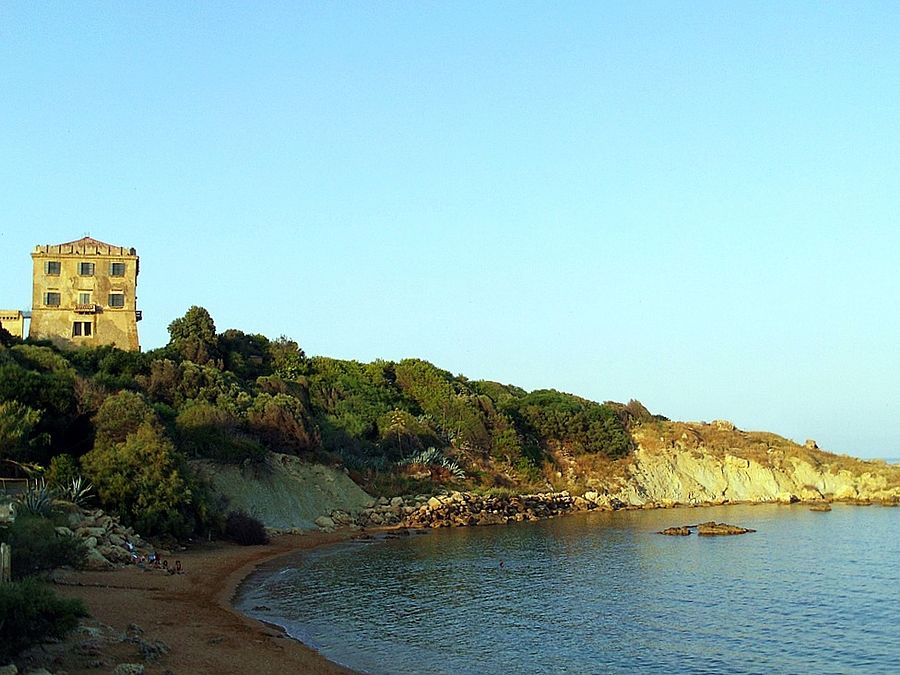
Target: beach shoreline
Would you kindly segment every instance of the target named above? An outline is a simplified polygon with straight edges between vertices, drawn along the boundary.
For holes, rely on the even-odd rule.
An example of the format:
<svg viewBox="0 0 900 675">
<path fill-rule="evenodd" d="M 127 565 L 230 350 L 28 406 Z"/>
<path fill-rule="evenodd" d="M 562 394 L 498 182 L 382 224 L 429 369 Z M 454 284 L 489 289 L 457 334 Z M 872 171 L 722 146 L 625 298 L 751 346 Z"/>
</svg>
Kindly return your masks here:
<svg viewBox="0 0 900 675">
<path fill-rule="evenodd" d="M 232 605 L 240 584 L 261 565 L 275 559 L 346 540 L 356 534 L 350 530 L 331 533 L 312 532 L 301 535 L 280 535 L 264 546 L 245 547 L 223 542 L 202 543 L 191 549 L 165 556 L 169 561 L 180 560 L 186 573 L 172 576 L 158 570 L 147 571 L 133 566 L 106 571 L 59 570 L 52 576 L 60 596 L 82 599 L 92 617 L 62 644 L 43 646 L 15 660 L 21 670 L 43 666 L 52 672 L 85 673 L 111 672 L 120 663 L 141 663 L 148 675 L 167 673 L 232 673 L 260 671 L 269 672 L 349 673 L 354 671 L 332 662 L 308 646 L 288 635 L 281 627 L 253 619 Z M 163 644 L 163 653 L 149 660 L 142 655 L 143 645 Z"/>
</svg>

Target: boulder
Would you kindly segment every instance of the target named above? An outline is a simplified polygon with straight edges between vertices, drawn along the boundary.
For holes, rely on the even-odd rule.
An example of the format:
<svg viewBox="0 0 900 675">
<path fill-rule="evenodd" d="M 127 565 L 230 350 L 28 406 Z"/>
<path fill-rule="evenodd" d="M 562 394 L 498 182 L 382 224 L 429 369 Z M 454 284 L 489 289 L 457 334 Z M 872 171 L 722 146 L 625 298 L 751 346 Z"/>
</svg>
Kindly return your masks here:
<svg viewBox="0 0 900 675">
<path fill-rule="evenodd" d="M 103 571 L 113 568 L 113 564 L 108 560 L 95 548 L 88 548 L 84 562 L 86 570 Z"/>
<path fill-rule="evenodd" d="M 828 512 L 832 510 L 831 504 L 826 503 L 822 503 L 820 504 L 815 504 L 810 507 L 810 511 L 819 512 Z"/>
<path fill-rule="evenodd" d="M 327 516 L 320 516 L 313 521 L 319 528 L 326 529 L 333 529 L 335 526 L 335 522 L 331 517 Z"/>
</svg>

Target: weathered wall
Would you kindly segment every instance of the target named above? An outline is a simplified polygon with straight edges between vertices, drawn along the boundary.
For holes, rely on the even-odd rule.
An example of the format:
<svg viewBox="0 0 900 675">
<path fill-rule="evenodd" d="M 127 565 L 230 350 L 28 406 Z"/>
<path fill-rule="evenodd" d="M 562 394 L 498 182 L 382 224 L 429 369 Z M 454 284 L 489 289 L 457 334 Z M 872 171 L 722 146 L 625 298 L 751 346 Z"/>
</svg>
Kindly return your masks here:
<svg viewBox="0 0 900 675">
<path fill-rule="evenodd" d="M 139 344 L 136 321 L 136 290 L 139 261 L 134 249 L 108 245 L 88 238 L 66 244 L 36 247 L 33 253 L 33 282 L 32 315 L 29 334 L 32 338 L 49 339 L 60 347 L 112 345 L 128 350 L 139 350 Z M 91 327 L 91 336 L 73 334 L 74 322 L 88 322 Z M 124 297 L 124 306 L 111 308 L 109 301 L 110 293 L 121 293 Z M 113 262 L 125 264 L 124 276 L 111 276 L 111 266 Z M 80 275 L 79 266 L 82 262 L 94 263 L 93 275 Z M 50 306 L 45 302 L 47 292 L 59 293 L 59 306 Z M 48 272 L 48 262 L 59 263 L 59 274 Z M 81 293 L 90 295 L 88 303 L 79 303 Z"/>
<path fill-rule="evenodd" d="M 0 310 L 0 326 L 6 330 L 15 337 L 24 338 L 24 314 L 19 310 Z"/>
</svg>

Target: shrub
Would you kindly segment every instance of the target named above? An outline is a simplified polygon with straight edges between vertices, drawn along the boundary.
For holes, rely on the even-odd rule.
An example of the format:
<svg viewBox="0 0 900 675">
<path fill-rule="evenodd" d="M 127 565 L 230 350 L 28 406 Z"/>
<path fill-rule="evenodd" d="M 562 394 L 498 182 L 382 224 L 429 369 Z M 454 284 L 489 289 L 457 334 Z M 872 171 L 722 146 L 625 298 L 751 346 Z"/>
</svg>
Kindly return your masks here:
<svg viewBox="0 0 900 675">
<path fill-rule="evenodd" d="M 76 478 L 80 475 L 77 462 L 70 454 L 59 454 L 51 458 L 50 465 L 46 472 L 45 477 L 48 484 L 55 489 L 60 490 L 71 484 L 72 480 Z"/>
<path fill-rule="evenodd" d="M 11 545 L 12 561 L 12 574 L 14 578 L 19 579 L 62 566 L 79 567 L 83 562 L 86 553 L 84 543 L 76 537 L 58 535 L 52 522 L 45 518 L 29 515 L 20 515 L 12 525 L 0 531 L 0 539 Z"/>
<path fill-rule="evenodd" d="M 86 609 L 79 599 L 63 599 L 56 596 L 48 586 L 33 579 L 23 581 L 0 584 L 0 663 L 5 663 L 17 654 L 32 645 L 49 639 L 60 638 L 76 627 L 79 618 L 87 616 Z"/>
<path fill-rule="evenodd" d="M 182 465 L 182 459 L 171 442 L 157 425 L 146 421 L 119 443 L 99 443 L 82 458 L 82 466 L 94 485 L 100 501 L 107 509 L 115 511 L 127 523 L 135 526 L 142 532 L 153 534 L 170 534 L 176 537 L 188 536 L 194 527 L 183 514 L 194 502 L 191 482 Z"/>
<path fill-rule="evenodd" d="M 225 526 L 225 536 L 229 539 L 241 545 L 263 545 L 269 543 L 269 539 L 265 531 L 263 524 L 257 519 L 242 511 L 233 511 L 228 514 Z"/>
<path fill-rule="evenodd" d="M 191 456 L 204 457 L 227 463 L 239 464 L 246 460 L 259 461 L 265 456 L 266 450 L 256 441 L 236 432 L 238 421 L 230 412 L 221 409 L 205 401 L 192 401 L 177 414 L 176 425 L 181 448 Z"/>
</svg>

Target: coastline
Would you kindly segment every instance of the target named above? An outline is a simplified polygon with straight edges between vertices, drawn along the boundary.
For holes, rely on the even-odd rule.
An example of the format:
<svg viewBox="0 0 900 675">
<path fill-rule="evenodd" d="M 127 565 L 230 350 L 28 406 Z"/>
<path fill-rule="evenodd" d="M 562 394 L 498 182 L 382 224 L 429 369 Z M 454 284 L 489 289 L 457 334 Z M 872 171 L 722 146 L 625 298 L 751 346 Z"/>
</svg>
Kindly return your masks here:
<svg viewBox="0 0 900 675">
<path fill-rule="evenodd" d="M 351 531 L 280 536 L 264 547 L 242 547 L 235 544 L 215 542 L 165 557 L 182 561 L 186 574 L 177 576 L 131 567 L 106 571 L 59 571 L 52 577 L 59 595 L 83 600 L 92 618 L 62 644 L 39 649 L 15 661 L 22 671 L 43 666 L 52 672 L 85 673 L 110 672 L 120 663 L 142 663 L 147 674 L 178 673 L 210 672 L 229 673 L 264 671 L 268 672 L 349 673 L 354 672 L 329 660 L 310 647 L 289 636 L 282 628 L 259 621 L 240 612 L 231 604 L 240 583 L 260 565 L 283 556 L 343 541 L 354 535 Z M 163 654 L 151 659 L 142 658 L 143 645 L 161 642 L 165 648 Z"/>
<path fill-rule="evenodd" d="M 102 572 L 59 570 L 52 577 L 59 595 L 83 599 L 92 617 L 81 631 L 77 631 L 62 644 L 39 649 L 38 659 L 16 659 L 21 670 L 44 667 L 52 672 L 93 673 L 100 667 L 108 672 L 120 663 L 141 663 L 148 674 L 195 672 L 242 672 L 262 666 L 267 670 L 282 669 L 290 672 L 353 673 L 348 667 L 327 659 L 312 647 L 289 635 L 282 626 L 249 617 L 233 605 L 240 585 L 261 566 L 284 557 L 349 540 L 360 533 L 354 530 L 277 535 L 268 545 L 244 547 L 226 542 L 200 543 L 193 549 L 164 556 L 171 561 L 181 560 L 186 573 L 177 577 L 129 566 Z M 140 642 L 162 642 L 167 649 L 159 658 L 142 659 L 132 627 L 137 625 Z M 85 644 L 98 642 L 92 632 L 86 641 L 85 634 L 96 629 L 119 638 L 104 642 L 100 649 L 85 649 Z M 677 510 L 742 504 L 680 505 L 674 508 L 651 505 L 652 510 Z M 370 534 L 387 534 L 397 527 L 368 528 Z M 574 510 L 556 516 L 584 515 L 590 511 Z M 742 505 L 763 505 L 767 502 L 750 502 Z M 623 511 L 644 509 L 626 506 Z"/>
</svg>

